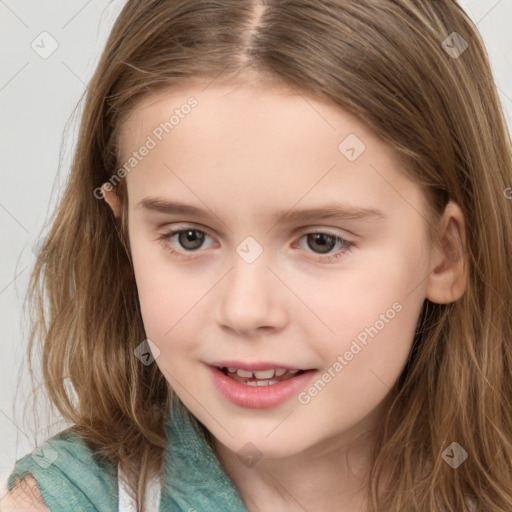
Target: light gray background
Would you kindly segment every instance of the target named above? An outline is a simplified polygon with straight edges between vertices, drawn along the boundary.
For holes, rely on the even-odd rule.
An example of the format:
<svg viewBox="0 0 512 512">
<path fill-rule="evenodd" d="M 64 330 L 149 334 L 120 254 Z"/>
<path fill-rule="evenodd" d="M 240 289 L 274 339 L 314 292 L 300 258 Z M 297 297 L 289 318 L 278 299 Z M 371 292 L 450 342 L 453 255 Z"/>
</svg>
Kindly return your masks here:
<svg viewBox="0 0 512 512">
<path fill-rule="evenodd" d="M 91 76 L 113 22 L 125 0 L 0 0 L 0 44 L 2 48 L 0 71 L 0 173 L 1 178 L 0 199 L 1 258 L 0 273 L 0 309 L 2 332 L 0 368 L 0 488 L 4 488 L 6 479 L 17 459 L 34 449 L 35 433 L 39 442 L 65 427 L 64 423 L 53 423 L 47 430 L 44 424 L 34 433 L 29 422 L 24 422 L 22 414 L 30 383 L 24 364 L 27 326 L 22 317 L 22 303 L 30 272 L 35 260 L 34 251 L 50 211 L 62 191 L 75 141 L 76 127 L 79 113 L 71 118 L 74 109 Z M 508 122 L 512 128 L 512 39 L 509 32 L 512 21 L 512 0 L 462 0 L 461 2 L 477 25 L 485 41 Z M 45 60 L 30 46 L 35 39 L 41 52 L 50 48 L 51 40 L 39 34 L 46 30 L 58 44 L 57 50 Z M 67 135 L 63 138 L 65 126 L 69 120 Z M 42 49 L 41 36 L 46 38 Z M 21 382 L 18 376 L 23 369 Z"/>
</svg>

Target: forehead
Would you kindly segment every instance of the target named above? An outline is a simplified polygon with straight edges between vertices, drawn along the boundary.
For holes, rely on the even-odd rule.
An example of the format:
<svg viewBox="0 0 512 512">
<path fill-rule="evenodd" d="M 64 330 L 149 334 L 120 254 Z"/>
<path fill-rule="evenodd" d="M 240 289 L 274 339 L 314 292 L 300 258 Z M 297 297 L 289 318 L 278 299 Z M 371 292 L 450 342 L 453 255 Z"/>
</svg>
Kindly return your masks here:
<svg viewBox="0 0 512 512">
<path fill-rule="evenodd" d="M 206 83 L 190 83 L 180 88 L 166 90 L 145 98 L 130 114 L 121 129 L 120 144 L 121 166 L 130 161 L 134 165 L 127 175 L 129 195 L 138 197 L 179 194 L 193 199 L 219 197 L 227 202 L 239 201 L 239 210 L 252 201 L 255 208 L 266 208 L 270 203 L 289 208 L 298 200 L 302 202 L 319 198 L 371 206 L 373 200 L 397 201 L 397 190 L 411 189 L 413 185 L 401 171 L 398 155 L 357 118 L 339 107 L 283 87 L 258 84 L 225 85 Z"/>
<path fill-rule="evenodd" d="M 350 134 L 355 134 L 366 143 L 379 147 L 380 152 L 392 156 L 391 150 L 381 141 L 377 139 L 359 119 L 335 105 L 284 86 L 269 82 L 249 82 L 234 84 L 222 84 L 203 82 L 193 82 L 176 88 L 168 89 L 145 97 L 130 113 L 120 128 L 120 146 L 122 159 L 129 157 L 130 153 L 150 135 L 160 147 L 169 139 L 187 139 L 190 144 L 201 144 L 204 149 L 199 156 L 207 149 L 203 139 L 207 137 L 208 141 L 223 142 L 222 146 L 229 145 L 233 151 L 241 148 L 236 144 L 242 140 L 247 151 L 261 143 L 265 143 L 266 153 L 275 148 L 289 148 L 299 153 L 304 139 L 308 141 L 307 150 L 312 155 L 317 147 L 319 151 L 329 150 L 337 156 L 339 150 L 338 146 L 343 137 Z M 208 150 L 220 145 L 210 144 Z M 257 155 L 263 157 L 262 150 Z"/>
</svg>

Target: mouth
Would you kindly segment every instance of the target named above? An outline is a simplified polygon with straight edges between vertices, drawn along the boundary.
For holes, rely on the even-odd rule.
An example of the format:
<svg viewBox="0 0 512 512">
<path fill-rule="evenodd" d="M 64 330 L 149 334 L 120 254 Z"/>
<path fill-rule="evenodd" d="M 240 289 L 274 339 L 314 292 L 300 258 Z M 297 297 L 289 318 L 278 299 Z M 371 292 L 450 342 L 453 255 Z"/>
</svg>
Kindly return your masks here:
<svg viewBox="0 0 512 512">
<path fill-rule="evenodd" d="M 265 370 L 254 370 L 252 371 L 241 369 L 234 367 L 221 367 L 217 367 L 226 376 L 238 382 L 254 386 L 267 386 L 276 384 L 283 381 L 291 379 L 304 373 L 307 370 L 293 370 L 282 368 L 273 368 Z"/>
<path fill-rule="evenodd" d="M 208 365 L 214 386 L 227 400 L 240 407 L 255 409 L 265 409 L 275 407 L 296 396 L 301 390 L 311 383 L 317 373 L 314 369 L 285 368 L 279 364 L 264 362 L 245 362 L 225 361 Z"/>
</svg>

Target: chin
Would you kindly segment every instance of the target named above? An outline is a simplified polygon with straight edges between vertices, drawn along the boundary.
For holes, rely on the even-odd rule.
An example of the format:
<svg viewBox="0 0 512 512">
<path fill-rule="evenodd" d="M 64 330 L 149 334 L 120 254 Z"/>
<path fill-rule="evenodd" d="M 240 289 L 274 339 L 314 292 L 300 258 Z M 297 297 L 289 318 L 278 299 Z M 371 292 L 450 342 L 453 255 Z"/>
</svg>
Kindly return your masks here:
<svg viewBox="0 0 512 512">
<path fill-rule="evenodd" d="M 217 441 L 230 451 L 242 457 L 246 455 L 251 455 L 257 458 L 270 459 L 279 459 L 293 456 L 307 449 L 309 445 L 298 444 L 296 440 L 288 434 L 285 436 L 274 435 L 267 436 L 272 429 L 267 428 L 263 431 L 244 431 L 243 433 L 230 431 L 233 437 L 231 437 L 223 431 L 218 437 L 216 432 L 212 432 Z"/>
</svg>

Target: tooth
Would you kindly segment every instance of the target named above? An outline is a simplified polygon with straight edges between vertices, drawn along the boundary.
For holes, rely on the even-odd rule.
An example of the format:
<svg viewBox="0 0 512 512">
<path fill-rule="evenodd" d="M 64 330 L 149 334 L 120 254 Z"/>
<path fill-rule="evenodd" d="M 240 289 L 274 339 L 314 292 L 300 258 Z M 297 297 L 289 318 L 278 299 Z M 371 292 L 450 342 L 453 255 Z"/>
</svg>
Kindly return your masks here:
<svg viewBox="0 0 512 512">
<path fill-rule="evenodd" d="M 273 369 L 268 369 L 270 370 L 259 371 L 255 371 L 253 372 L 255 377 L 259 379 L 269 379 L 273 377 L 274 375 L 275 370 Z"/>
<path fill-rule="evenodd" d="M 254 377 L 253 376 L 253 372 L 240 369 L 238 369 L 236 373 L 241 377 L 250 378 Z"/>
<path fill-rule="evenodd" d="M 287 370 L 285 369 L 278 369 L 276 370 L 275 371 L 275 376 L 281 376 L 285 374 Z"/>
<path fill-rule="evenodd" d="M 289 370 L 288 369 L 289 373 L 294 374 L 298 372 L 300 370 Z"/>
<path fill-rule="evenodd" d="M 232 367 L 228 367 L 227 369 L 229 373 L 235 373 L 237 370 L 237 368 Z"/>
<path fill-rule="evenodd" d="M 245 382 L 246 385 L 255 386 L 269 386 L 278 383 L 278 381 L 276 380 L 259 380 L 257 381 L 249 381 Z"/>
</svg>

